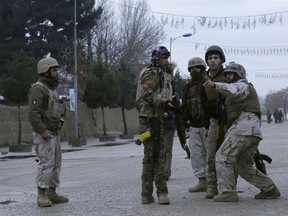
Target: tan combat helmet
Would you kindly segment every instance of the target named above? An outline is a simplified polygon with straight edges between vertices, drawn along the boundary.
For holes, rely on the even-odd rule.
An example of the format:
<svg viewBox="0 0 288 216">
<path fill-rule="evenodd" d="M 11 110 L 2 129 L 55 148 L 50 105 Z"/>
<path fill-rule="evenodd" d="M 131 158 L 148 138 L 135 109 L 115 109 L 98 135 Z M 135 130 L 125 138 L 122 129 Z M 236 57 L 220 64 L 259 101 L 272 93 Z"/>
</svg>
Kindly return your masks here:
<svg viewBox="0 0 288 216">
<path fill-rule="evenodd" d="M 59 67 L 59 65 L 56 59 L 49 57 L 47 57 L 42 59 L 38 62 L 37 66 L 37 70 L 38 74 L 46 73 L 51 67 Z"/>
</svg>

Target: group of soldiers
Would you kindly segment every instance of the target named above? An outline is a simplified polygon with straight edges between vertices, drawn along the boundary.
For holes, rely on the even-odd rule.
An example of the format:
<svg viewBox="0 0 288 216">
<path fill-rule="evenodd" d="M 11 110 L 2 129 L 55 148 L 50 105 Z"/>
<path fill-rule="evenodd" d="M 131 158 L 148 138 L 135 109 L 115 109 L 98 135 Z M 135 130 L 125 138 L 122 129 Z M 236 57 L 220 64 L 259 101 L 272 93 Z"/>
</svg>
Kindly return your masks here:
<svg viewBox="0 0 288 216">
<path fill-rule="evenodd" d="M 222 49 L 218 46 L 210 46 L 205 54 L 205 61 L 199 57 L 194 57 L 188 61 L 188 70 L 191 76 L 189 83 L 184 87 L 181 110 L 177 105 L 177 112 L 181 111 L 181 117 L 185 123 L 185 127 L 189 127 L 189 149 L 186 143 L 181 142 L 189 157 L 191 152 L 191 163 L 195 176 L 200 180 L 197 184 L 189 189 L 189 192 L 197 192 L 206 191 L 205 198 L 212 199 L 216 202 L 235 202 L 239 200 L 236 190 L 238 175 L 259 189 L 261 193 L 255 194 L 255 199 L 280 198 L 280 192 L 274 183 L 265 173 L 258 170 L 253 166 L 253 160 L 262 136 L 260 125 L 261 113 L 257 93 L 252 84 L 247 82 L 245 69 L 241 64 L 231 63 L 224 69 L 222 65 L 226 60 Z M 141 71 L 137 88 L 137 100 L 139 104 L 139 131 L 141 135 L 136 143 L 144 145 L 144 157 L 143 161 L 141 198 L 144 205 L 154 202 L 153 189 L 155 183 L 158 204 L 169 204 L 167 181 L 171 175 L 172 146 L 175 127 L 180 128 L 173 120 L 175 114 L 175 81 L 173 77 L 174 64 L 169 63 L 168 59 L 170 54 L 166 47 L 160 46 L 153 50 L 150 64 Z M 36 68 L 40 79 L 29 90 L 29 118 L 33 131 L 34 141 L 38 165 L 36 183 L 38 191 L 37 204 L 41 207 L 49 207 L 55 204 L 69 202 L 68 198 L 58 194 L 56 190 L 60 183 L 59 179 L 62 159 L 59 134 L 65 118 L 66 107 L 64 102 L 59 99 L 56 89 L 58 82 L 59 65 L 55 58 L 48 57 L 40 60 Z"/>
<path fill-rule="evenodd" d="M 254 157 L 262 137 L 260 126 L 261 112 L 257 93 L 252 84 L 247 81 L 245 68 L 241 64 L 235 63 L 229 63 L 224 69 L 223 64 L 226 60 L 223 50 L 218 46 L 213 45 L 207 49 L 204 60 L 199 57 L 193 57 L 188 62 L 188 68 L 191 78 L 183 90 L 182 118 L 184 123 L 189 130 L 189 148 L 191 152 L 191 163 L 194 174 L 199 180 L 197 184 L 190 188 L 188 192 L 205 192 L 205 198 L 218 202 L 238 202 L 239 198 L 236 189 L 238 175 L 259 189 L 261 193 L 255 194 L 255 199 L 280 198 L 280 193 L 274 182 L 264 173 L 253 166 Z M 153 49 L 150 65 L 144 68 L 140 73 L 137 89 L 137 100 L 139 104 L 139 130 L 141 134 L 139 138 L 144 145 L 144 154 L 142 176 L 142 186 L 141 195 L 143 204 L 154 203 L 153 188 L 155 182 L 158 204 L 169 204 L 167 181 L 172 173 L 167 171 L 167 158 L 171 158 L 171 154 L 167 154 L 167 132 L 166 127 L 167 117 L 174 115 L 169 112 L 175 110 L 173 99 L 175 92 L 171 76 L 171 72 L 167 73 L 168 59 L 170 54 L 166 47 L 160 46 Z"/>
<path fill-rule="evenodd" d="M 284 115 L 281 109 L 280 110 L 276 109 L 275 109 L 273 113 L 274 122 L 277 124 L 278 123 L 283 123 L 284 119 Z M 268 109 L 267 114 L 267 121 L 269 125 L 272 121 L 272 115 L 270 111 Z"/>
</svg>

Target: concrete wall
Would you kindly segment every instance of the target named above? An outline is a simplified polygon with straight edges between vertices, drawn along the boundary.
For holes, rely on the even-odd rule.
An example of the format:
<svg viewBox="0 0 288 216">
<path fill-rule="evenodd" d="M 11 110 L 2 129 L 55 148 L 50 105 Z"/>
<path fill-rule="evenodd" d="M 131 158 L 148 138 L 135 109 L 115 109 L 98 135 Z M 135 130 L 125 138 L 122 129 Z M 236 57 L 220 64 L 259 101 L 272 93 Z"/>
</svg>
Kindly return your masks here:
<svg viewBox="0 0 288 216">
<path fill-rule="evenodd" d="M 98 137 L 103 135 L 103 127 L 102 114 L 101 109 L 90 109 L 84 104 L 79 104 L 79 133 L 80 137 Z M 0 146 L 17 144 L 18 134 L 18 108 L 0 105 Z M 123 134 L 124 130 L 123 122 L 122 117 L 122 113 L 120 108 L 110 109 L 106 108 L 105 111 L 105 115 L 106 129 L 108 134 Z M 26 106 L 21 107 L 22 131 L 22 143 L 28 143 L 28 144 L 32 142 L 32 130 L 28 118 L 28 107 Z M 74 112 L 68 111 L 66 120 L 62 129 L 61 134 L 61 140 L 67 140 L 71 137 L 74 137 Z M 138 125 L 138 111 L 135 109 L 131 110 L 125 110 L 127 125 L 128 129 L 128 133 L 137 133 Z"/>
</svg>

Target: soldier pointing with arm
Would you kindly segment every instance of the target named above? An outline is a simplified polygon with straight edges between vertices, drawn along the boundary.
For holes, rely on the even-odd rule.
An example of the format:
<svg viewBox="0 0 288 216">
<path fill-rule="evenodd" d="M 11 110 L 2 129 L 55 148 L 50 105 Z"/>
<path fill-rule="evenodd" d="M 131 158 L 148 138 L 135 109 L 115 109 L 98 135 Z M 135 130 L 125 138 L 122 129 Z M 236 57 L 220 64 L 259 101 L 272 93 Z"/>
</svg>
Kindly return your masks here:
<svg viewBox="0 0 288 216">
<path fill-rule="evenodd" d="M 252 84 L 247 82 L 245 69 L 241 64 L 233 63 L 228 65 L 224 72 L 226 83 L 216 82 L 206 79 L 206 82 L 202 85 L 207 89 L 214 89 L 227 97 L 225 103 L 227 111 L 227 118 L 228 130 L 225 136 L 225 139 L 216 154 L 216 167 L 219 190 L 219 195 L 215 196 L 213 200 L 216 202 L 237 202 L 239 199 L 236 190 L 237 178 L 238 174 L 248 182 L 262 191 L 255 195 L 255 199 L 263 199 L 280 197 L 280 193 L 274 182 L 266 175 L 256 169 L 253 165 L 254 156 L 258 146 L 262 138 L 262 133 L 260 127 L 260 117 L 261 115 L 259 102 L 257 93 Z"/>
</svg>

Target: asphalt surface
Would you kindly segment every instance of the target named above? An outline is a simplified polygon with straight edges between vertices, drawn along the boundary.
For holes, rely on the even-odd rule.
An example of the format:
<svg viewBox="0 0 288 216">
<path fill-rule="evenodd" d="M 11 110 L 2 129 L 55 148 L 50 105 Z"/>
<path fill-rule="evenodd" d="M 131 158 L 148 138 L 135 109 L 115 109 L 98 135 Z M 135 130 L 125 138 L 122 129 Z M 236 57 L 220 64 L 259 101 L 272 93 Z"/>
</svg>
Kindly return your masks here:
<svg viewBox="0 0 288 216">
<path fill-rule="evenodd" d="M 288 191 L 287 187 L 288 177 L 287 159 L 288 153 L 288 123 L 280 124 L 269 124 L 265 122 L 262 127 L 264 138 L 259 147 L 260 151 L 272 157 L 272 164 L 267 165 L 268 174 L 277 185 L 282 195 L 280 199 L 262 200 L 255 200 L 254 195 L 259 192 L 257 188 L 249 184 L 239 177 L 238 181 L 239 203 L 216 203 L 211 200 L 204 199 L 205 193 L 189 193 L 187 189 L 198 181 L 193 175 L 190 161 L 185 159 L 185 155 L 176 136 L 174 142 L 172 169 L 172 178 L 168 181 L 169 197 L 171 201 L 170 205 L 160 205 L 156 202 L 148 205 L 141 205 L 141 178 L 143 151 L 143 146 L 138 146 L 128 140 L 120 140 L 108 143 L 101 143 L 96 139 L 89 139 L 87 145 L 75 148 L 71 147 L 66 143 L 62 143 L 63 149 L 63 162 L 61 176 L 61 185 L 58 192 L 70 198 L 69 203 L 54 205 L 49 208 L 43 208 L 37 207 L 36 202 L 37 193 L 35 184 L 36 166 L 34 153 L 10 153 L 0 156 L 0 215 L 14 216 L 18 215 L 29 216 L 44 215 L 71 216 L 139 216 L 185 215 L 205 216 L 248 216 L 253 215 L 262 216 L 288 216 Z"/>
</svg>

